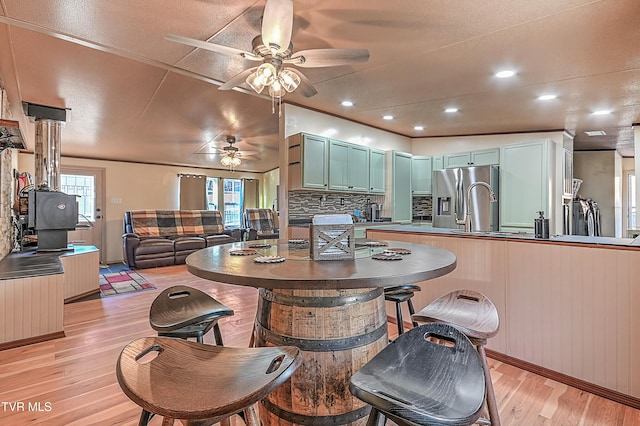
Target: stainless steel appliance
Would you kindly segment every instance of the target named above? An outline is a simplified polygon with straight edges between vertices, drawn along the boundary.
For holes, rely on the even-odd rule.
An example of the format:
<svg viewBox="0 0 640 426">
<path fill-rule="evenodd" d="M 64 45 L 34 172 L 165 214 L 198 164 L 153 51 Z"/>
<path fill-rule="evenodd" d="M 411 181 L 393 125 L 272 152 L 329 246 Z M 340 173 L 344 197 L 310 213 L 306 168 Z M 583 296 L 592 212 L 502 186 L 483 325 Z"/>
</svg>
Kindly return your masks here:
<svg viewBox="0 0 640 426">
<path fill-rule="evenodd" d="M 371 203 L 367 206 L 366 217 L 367 215 L 367 220 L 374 222 L 379 221 L 381 221 L 381 217 L 382 204 L 376 203 Z"/>
<path fill-rule="evenodd" d="M 498 202 L 491 202 L 491 191 L 484 184 L 489 185 L 496 197 L 499 192 L 499 166 L 477 166 L 475 167 L 453 168 L 434 171 L 432 177 L 433 207 L 433 227 L 446 228 L 463 228 L 466 219 L 466 212 L 470 214 L 471 224 L 470 231 L 499 231 L 499 207 Z M 471 201 L 467 207 L 467 197 Z"/>
<path fill-rule="evenodd" d="M 572 231 L 572 235 L 594 236 L 601 236 L 601 221 L 599 208 L 596 202 L 591 199 L 575 198 L 573 201 L 573 218 L 572 223 L 573 227 Z"/>
</svg>

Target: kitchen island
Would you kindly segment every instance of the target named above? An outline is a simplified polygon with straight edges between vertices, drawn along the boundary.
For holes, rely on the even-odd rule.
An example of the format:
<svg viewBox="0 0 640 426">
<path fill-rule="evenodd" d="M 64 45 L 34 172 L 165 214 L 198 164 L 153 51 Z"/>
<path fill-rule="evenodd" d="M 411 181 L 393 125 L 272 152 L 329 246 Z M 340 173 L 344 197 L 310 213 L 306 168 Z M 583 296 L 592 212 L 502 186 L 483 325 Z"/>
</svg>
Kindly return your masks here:
<svg viewBox="0 0 640 426">
<path fill-rule="evenodd" d="M 501 320 L 500 331 L 487 345 L 493 357 L 602 396 L 639 408 L 640 404 L 640 342 L 637 338 L 640 329 L 640 247 L 632 245 L 632 240 L 600 237 L 558 236 L 545 240 L 533 238 L 532 234 L 488 233 L 463 233 L 453 230 L 412 226 L 390 226 L 367 230 L 367 237 L 424 244 L 446 249 L 456 254 L 459 266 L 451 274 L 429 281 L 413 298 L 417 311 L 440 296 L 456 289 L 468 288 L 485 294 L 496 304 Z"/>
<path fill-rule="evenodd" d="M 99 291 L 99 250 L 92 246 L 75 246 L 69 250 L 54 252 L 39 252 L 28 250 L 10 254 L 0 261 L 0 310 L 3 320 L 0 324 L 0 350 L 57 338 L 64 337 L 63 304 Z"/>
</svg>

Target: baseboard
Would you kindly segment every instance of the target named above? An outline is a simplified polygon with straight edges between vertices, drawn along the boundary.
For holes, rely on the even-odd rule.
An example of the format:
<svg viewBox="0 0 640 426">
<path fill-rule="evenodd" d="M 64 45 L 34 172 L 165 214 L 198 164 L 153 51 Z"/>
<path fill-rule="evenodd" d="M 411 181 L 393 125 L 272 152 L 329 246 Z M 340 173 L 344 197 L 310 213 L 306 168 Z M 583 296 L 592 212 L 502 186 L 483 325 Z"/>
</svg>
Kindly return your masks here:
<svg viewBox="0 0 640 426">
<path fill-rule="evenodd" d="M 486 348 L 486 353 L 488 357 L 493 359 L 556 381 L 593 394 L 631 407 L 636 409 L 640 409 L 640 399 L 617 391 L 613 390 L 561 373 L 512 357 Z"/>
<path fill-rule="evenodd" d="M 100 293 L 100 289 L 96 289 L 89 291 L 66 299 L 64 299 L 64 304 L 68 304 L 84 298 L 90 296 Z"/>
<path fill-rule="evenodd" d="M 0 344 L 0 351 L 33 344 L 65 337 L 64 330 L 59 332 L 54 333 L 33 337 L 19 340 Z"/>
<path fill-rule="evenodd" d="M 580 379 L 539 366 L 535 364 L 512 357 L 486 348 L 486 353 L 488 357 L 493 359 L 541 376 L 590 393 L 636 409 L 640 409 L 640 398 L 633 397 L 623 393 L 600 386 Z M 398 324 L 395 317 L 388 316 L 388 323 Z M 403 320 L 405 330 L 412 328 L 412 324 Z"/>
</svg>

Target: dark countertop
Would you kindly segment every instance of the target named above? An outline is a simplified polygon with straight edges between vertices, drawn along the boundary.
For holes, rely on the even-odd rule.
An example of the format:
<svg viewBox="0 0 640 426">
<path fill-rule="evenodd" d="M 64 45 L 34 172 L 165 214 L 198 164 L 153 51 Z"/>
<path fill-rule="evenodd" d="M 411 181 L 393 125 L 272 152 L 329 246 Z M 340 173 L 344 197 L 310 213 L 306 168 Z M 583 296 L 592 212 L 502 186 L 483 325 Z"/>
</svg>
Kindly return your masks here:
<svg viewBox="0 0 640 426">
<path fill-rule="evenodd" d="M 494 232 L 478 232 L 466 233 L 460 230 L 411 225 L 391 225 L 376 227 L 376 230 L 387 231 L 417 233 L 447 235 L 466 238 L 485 238 L 506 239 L 518 241 L 525 241 L 551 243 L 566 243 L 580 245 L 626 247 L 640 250 L 640 246 L 631 244 L 635 240 L 628 238 L 598 237 L 571 235 L 554 235 L 547 239 L 543 239 L 535 238 L 534 234 L 530 233 Z"/>
<path fill-rule="evenodd" d="M 39 276 L 60 274 L 64 272 L 62 265 L 60 261 L 60 257 L 80 254 L 98 250 L 95 246 L 73 246 L 70 250 L 53 252 L 37 252 L 34 250 L 27 250 L 8 254 L 5 258 L 0 261 L 0 280 L 25 278 Z"/>
</svg>

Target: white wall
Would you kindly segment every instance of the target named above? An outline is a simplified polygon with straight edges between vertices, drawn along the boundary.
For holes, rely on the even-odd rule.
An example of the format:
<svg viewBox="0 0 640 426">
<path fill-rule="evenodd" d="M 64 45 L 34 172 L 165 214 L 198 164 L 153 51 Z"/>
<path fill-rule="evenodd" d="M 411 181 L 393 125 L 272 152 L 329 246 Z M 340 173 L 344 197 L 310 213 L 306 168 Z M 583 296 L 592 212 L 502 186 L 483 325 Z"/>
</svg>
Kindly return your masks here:
<svg viewBox="0 0 640 426">
<path fill-rule="evenodd" d="M 504 145 L 543 139 L 551 139 L 561 147 L 563 146 L 564 132 L 540 132 L 536 133 L 520 133 L 493 135 L 438 137 L 430 138 L 416 138 L 412 139 L 410 152 L 414 155 L 438 155 L 484 149 L 495 148 Z"/>
<path fill-rule="evenodd" d="M 597 203 L 601 213 L 602 235 L 612 237 L 622 237 L 622 158 L 617 151 L 576 151 L 574 155 L 574 177 L 583 180 L 578 195 L 584 198 L 591 198 Z"/>
<path fill-rule="evenodd" d="M 179 183 L 178 174 L 183 173 L 199 174 L 211 177 L 251 178 L 261 180 L 262 175 L 254 173 L 233 172 L 221 170 L 142 164 L 72 158 L 62 157 L 61 162 L 62 166 L 74 166 L 98 168 L 105 169 L 105 198 L 103 206 L 103 262 L 111 263 L 123 261 L 122 250 L 123 216 L 125 211 L 137 209 L 179 209 Z M 34 173 L 34 159 L 32 154 L 19 153 L 18 170 L 24 172 Z M 112 199 L 121 199 L 121 204 L 111 203 Z"/>
</svg>

